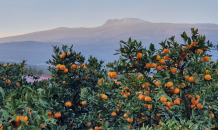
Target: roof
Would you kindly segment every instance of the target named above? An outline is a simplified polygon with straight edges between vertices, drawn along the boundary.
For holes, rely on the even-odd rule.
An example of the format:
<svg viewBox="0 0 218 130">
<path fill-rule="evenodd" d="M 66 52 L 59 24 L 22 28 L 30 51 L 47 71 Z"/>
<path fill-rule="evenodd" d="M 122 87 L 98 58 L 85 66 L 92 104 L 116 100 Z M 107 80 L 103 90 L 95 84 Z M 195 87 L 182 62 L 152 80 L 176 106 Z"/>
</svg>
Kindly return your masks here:
<svg viewBox="0 0 218 130">
<path fill-rule="evenodd" d="M 25 76 L 27 82 L 35 83 L 33 82 L 36 81 L 41 81 L 43 79 L 48 79 L 52 77 L 50 76 L 43 76 L 33 75 L 39 77 L 39 79 L 35 80 L 34 81 L 33 77 L 26 75 L 22 75 L 24 76 L 20 76 L 23 78 Z"/>
</svg>

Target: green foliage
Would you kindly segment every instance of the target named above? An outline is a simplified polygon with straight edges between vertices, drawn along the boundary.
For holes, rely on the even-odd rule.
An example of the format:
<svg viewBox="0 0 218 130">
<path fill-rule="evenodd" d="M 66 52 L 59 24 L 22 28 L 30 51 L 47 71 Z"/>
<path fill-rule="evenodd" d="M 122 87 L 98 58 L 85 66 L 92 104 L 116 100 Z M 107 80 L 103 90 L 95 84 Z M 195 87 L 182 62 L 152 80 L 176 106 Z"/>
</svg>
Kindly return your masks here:
<svg viewBox="0 0 218 130">
<path fill-rule="evenodd" d="M 144 48 L 141 42 L 133 41 L 129 38 L 127 42 L 120 41 L 120 47 L 115 55 L 120 54 L 120 59 L 106 65 L 110 70 L 108 74 L 105 69 L 101 69 L 103 61 L 98 62 L 97 59 L 90 56 L 88 63 L 84 63 L 85 59 L 81 54 L 72 50 L 73 45 L 69 48 L 63 45 L 61 49 L 56 46 L 53 46 L 54 51 L 53 60 L 49 60 L 45 63 L 55 66 L 48 69 L 52 75 L 51 79 L 38 82 L 34 82 L 32 86 L 19 76 L 25 72 L 23 68 L 24 64 L 16 65 L 14 67 L 0 65 L 2 78 L 0 80 L 0 98 L 3 102 L 1 103 L 0 120 L 0 124 L 9 129 L 17 124 L 13 122 L 16 118 L 15 114 L 20 115 L 28 116 L 29 122 L 27 126 L 23 120 L 19 129 L 73 129 L 79 130 L 84 129 L 124 130 L 129 129 L 145 130 L 156 129 L 170 130 L 185 129 L 200 129 L 213 128 L 217 126 L 218 108 L 217 104 L 218 84 L 217 86 L 218 75 L 217 62 L 207 59 L 211 57 L 207 52 L 217 47 L 209 42 L 205 42 L 206 37 L 198 35 L 198 29 L 191 28 L 192 36 L 188 37 L 184 31 L 181 36 L 184 40 L 184 44 L 178 44 L 175 40 L 175 35 L 160 43 L 162 49 L 156 50 L 154 44 L 150 44 L 148 49 Z M 27 107 L 31 109 L 31 116 Z M 159 61 L 164 59 L 164 63 Z M 161 67 L 160 71 L 156 67 Z M 52 86 L 47 85 L 52 82 Z M 8 125 L 10 119 L 12 123 Z M 60 116 L 56 115 L 60 112 Z M 128 117 L 124 117 L 127 113 Z M 193 79 L 187 77 L 193 77 Z"/>
<path fill-rule="evenodd" d="M 33 130 L 37 130 L 41 128 L 41 124 L 45 124 L 49 127 L 47 128 L 56 129 L 56 121 L 53 119 L 48 119 L 47 120 L 48 116 L 45 110 L 48 106 L 48 102 L 44 100 L 45 91 L 42 88 L 38 87 L 31 87 L 30 83 L 27 83 L 25 77 L 23 79 L 20 75 L 24 73 L 23 68 L 25 61 L 24 61 L 19 65 L 15 64 L 11 65 L 2 65 L 1 63 L 0 68 L 1 76 L 3 76 L 0 80 L 1 87 L 0 88 L 0 93 L 1 91 L 0 98 L 1 102 L 0 103 L 0 124 L 2 124 L 4 129 L 6 129 L 10 130 L 14 128 L 18 128 L 18 130 L 28 130 L 32 129 Z M 28 120 L 27 121 L 23 121 L 15 122 L 17 115 L 22 116 L 27 116 Z"/>
</svg>

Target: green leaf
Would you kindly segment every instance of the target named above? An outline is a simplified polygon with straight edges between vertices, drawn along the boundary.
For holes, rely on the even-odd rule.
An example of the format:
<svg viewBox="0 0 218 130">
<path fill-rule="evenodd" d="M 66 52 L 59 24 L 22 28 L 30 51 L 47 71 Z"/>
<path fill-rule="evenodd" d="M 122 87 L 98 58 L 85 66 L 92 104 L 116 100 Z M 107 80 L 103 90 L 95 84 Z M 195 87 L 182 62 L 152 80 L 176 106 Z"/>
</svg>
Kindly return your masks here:
<svg viewBox="0 0 218 130">
<path fill-rule="evenodd" d="M 118 53 L 114 53 L 116 54 L 112 54 L 115 55 L 120 54 Z"/>
<path fill-rule="evenodd" d="M 3 116 L 5 120 L 8 120 L 9 116 L 8 112 L 4 109 L 1 109 L 2 113 L 3 111 Z"/>
<path fill-rule="evenodd" d="M 192 44 L 191 43 L 191 39 L 189 37 L 188 39 L 188 45 Z"/>
<path fill-rule="evenodd" d="M 195 116 L 195 112 L 193 108 L 192 110 L 192 116 L 194 119 Z"/>
<path fill-rule="evenodd" d="M 155 49 L 154 46 L 155 45 L 151 43 L 149 48 L 151 52 L 152 50 L 152 53 Z"/>
<path fill-rule="evenodd" d="M 35 118 L 36 121 L 39 126 L 40 123 L 40 116 L 38 114 Z"/>
<path fill-rule="evenodd" d="M 14 96 L 15 95 L 17 94 L 15 93 L 10 93 L 7 97 L 7 99 Z"/>
<path fill-rule="evenodd" d="M 126 41 L 125 43 L 122 39 L 120 42 L 126 44 Z"/>
<path fill-rule="evenodd" d="M 142 42 L 140 40 L 139 47 L 142 45 Z"/>
<path fill-rule="evenodd" d="M 5 95 L 4 91 L 2 87 L 0 87 L 0 92 L 4 100 L 5 97 Z"/>
<path fill-rule="evenodd" d="M 128 41 L 128 44 L 131 44 L 131 40 L 132 42 L 131 38 L 131 36 Z"/>
<path fill-rule="evenodd" d="M 172 100 L 166 93 L 162 94 L 171 102 L 172 102 Z"/>
</svg>

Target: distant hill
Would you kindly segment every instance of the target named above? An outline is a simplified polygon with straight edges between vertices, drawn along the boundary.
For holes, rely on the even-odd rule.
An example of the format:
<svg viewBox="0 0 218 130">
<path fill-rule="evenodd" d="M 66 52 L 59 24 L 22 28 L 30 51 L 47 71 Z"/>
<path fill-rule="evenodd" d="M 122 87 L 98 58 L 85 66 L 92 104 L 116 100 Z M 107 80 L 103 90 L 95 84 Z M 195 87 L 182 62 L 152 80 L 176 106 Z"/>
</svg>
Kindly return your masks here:
<svg viewBox="0 0 218 130">
<path fill-rule="evenodd" d="M 0 43 L 11 42 L 31 41 L 44 42 L 48 42 L 65 43 L 82 44 L 97 43 L 101 42 L 103 44 L 106 42 L 117 43 L 121 40 L 126 40 L 130 37 L 136 39 L 142 39 L 147 40 L 145 39 L 155 40 L 153 39 L 166 40 L 164 39 L 173 36 L 171 35 L 176 35 L 176 37 L 180 38 L 180 34 L 185 31 L 189 34 L 191 34 L 190 28 L 198 28 L 200 33 L 206 35 L 210 39 L 218 41 L 217 39 L 218 29 L 218 24 L 185 24 L 163 23 L 154 23 L 135 18 L 125 18 L 123 19 L 111 19 L 105 22 L 102 26 L 90 28 L 80 27 L 82 28 L 73 28 L 61 27 L 49 30 L 42 31 L 30 33 L 22 35 L 8 37 L 4 38 L 0 38 Z"/>
<path fill-rule="evenodd" d="M 126 18 L 122 19 L 111 19 L 105 22 L 102 26 L 91 28 L 87 28 L 83 27 L 79 28 L 71 28 L 61 27 L 54 29 L 36 32 L 26 34 L 22 35 L 3 38 L 0 38 L 0 61 L 9 61 L 20 62 L 24 59 L 27 60 L 27 64 L 34 65 L 47 65 L 45 62 L 52 58 L 51 55 L 54 54 L 52 45 L 57 45 L 59 48 L 63 45 L 67 45 L 70 47 L 73 43 L 73 51 L 80 52 L 85 56 L 87 62 L 88 57 L 91 55 L 99 60 L 105 60 L 105 64 L 113 61 L 118 59 L 120 55 L 112 55 L 117 52 L 114 50 L 120 48 L 119 42 L 120 40 L 127 41 L 131 36 L 132 40 L 142 41 L 143 47 L 148 47 L 152 42 L 155 46 L 160 48 L 159 43 L 167 38 L 167 39 L 175 35 L 175 40 L 179 43 L 184 43 L 180 35 L 185 31 L 189 37 L 191 34 L 191 28 L 198 28 L 200 34 L 206 36 L 206 40 L 210 40 L 212 43 L 217 44 L 218 42 L 218 25 L 214 24 L 185 24 L 163 23 L 154 23 L 135 18 Z M 216 59 L 218 54 L 214 52 Z"/>
</svg>

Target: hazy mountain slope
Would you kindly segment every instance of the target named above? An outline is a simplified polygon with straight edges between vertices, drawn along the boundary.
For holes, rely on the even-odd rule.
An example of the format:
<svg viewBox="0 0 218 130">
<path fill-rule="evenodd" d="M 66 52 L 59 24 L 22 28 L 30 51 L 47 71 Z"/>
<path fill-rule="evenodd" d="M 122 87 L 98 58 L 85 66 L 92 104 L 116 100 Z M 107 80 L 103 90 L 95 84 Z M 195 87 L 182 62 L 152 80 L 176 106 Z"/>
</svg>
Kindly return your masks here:
<svg viewBox="0 0 218 130">
<path fill-rule="evenodd" d="M 109 20 L 105 22 L 102 26 L 91 28 L 68 28 L 62 27 L 54 29 L 43 31 L 30 33 L 22 35 L 3 38 L 0 38 L 0 43 L 15 41 L 28 41 L 51 42 L 66 43 L 83 44 L 87 44 L 97 42 L 103 42 L 107 41 L 112 42 L 116 42 L 122 39 L 127 39 L 131 37 L 143 39 L 160 39 L 174 35 L 179 36 L 184 31 L 191 35 L 190 28 L 198 28 L 200 33 L 207 35 L 209 37 L 216 37 L 216 34 L 210 32 L 218 33 L 218 25 L 214 24 L 183 24 L 161 23 L 153 23 L 141 20 L 142 19 L 126 18 L 124 19 L 119 19 Z"/>
<path fill-rule="evenodd" d="M 50 57 L 50 59 L 52 58 L 51 55 L 53 53 L 53 49 L 52 45 L 56 45 L 61 46 L 61 44 L 57 43 L 44 43 L 31 41 L 27 41 L 25 42 L 16 42 L 4 43 L 0 44 L 0 61 L 7 61 L 20 62 L 23 60 L 28 60 L 27 63 L 30 64 L 39 64 L 44 63 L 45 65 L 45 61 L 47 61 Z"/>
<path fill-rule="evenodd" d="M 124 19 L 120 19 L 108 20 L 101 26 L 93 28 L 65 28 L 63 27 L 50 30 L 43 31 L 31 33 L 23 35 L 4 38 L 0 38 L 0 61 L 7 61 L 20 62 L 23 60 L 27 60 L 27 64 L 32 65 L 43 65 L 48 66 L 45 62 L 52 58 L 51 55 L 54 54 L 52 45 L 58 45 L 60 48 L 63 44 L 70 46 L 74 44 L 73 51 L 80 52 L 86 57 L 86 62 L 90 55 L 91 55 L 99 60 L 105 60 L 104 66 L 107 62 L 112 62 L 118 59 L 120 55 L 112 55 L 117 52 L 114 50 L 120 48 L 119 42 L 120 40 L 127 41 L 131 37 L 133 42 L 134 39 L 138 41 L 138 42 L 142 41 L 142 45 L 147 48 L 151 43 L 155 44 L 156 48 L 159 49 L 160 47 L 159 43 L 167 38 L 167 39 L 174 35 L 176 36 L 175 39 L 178 43 L 184 43 L 180 35 L 181 33 L 186 32 L 188 36 L 191 36 L 191 32 L 190 28 L 198 28 L 201 35 L 206 35 L 206 40 L 210 40 L 213 44 L 218 44 L 218 25 L 214 24 L 183 24 L 161 23 L 153 23 L 145 21 L 139 19 L 129 18 Z M 214 51 L 210 54 L 215 55 L 212 59 L 216 60 L 218 55 L 217 51 Z"/>
</svg>

